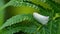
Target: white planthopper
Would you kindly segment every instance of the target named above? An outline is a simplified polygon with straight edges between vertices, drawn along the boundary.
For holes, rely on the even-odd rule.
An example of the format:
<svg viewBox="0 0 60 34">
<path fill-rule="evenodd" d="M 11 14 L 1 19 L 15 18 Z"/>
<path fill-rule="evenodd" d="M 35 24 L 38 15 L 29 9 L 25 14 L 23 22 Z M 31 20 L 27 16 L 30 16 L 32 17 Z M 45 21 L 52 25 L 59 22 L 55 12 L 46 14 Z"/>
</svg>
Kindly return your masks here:
<svg viewBox="0 0 60 34">
<path fill-rule="evenodd" d="M 38 22 L 39 22 L 44 25 L 46 25 L 47 24 L 49 20 L 49 16 L 44 16 L 35 12 L 34 11 L 33 16 Z"/>
</svg>

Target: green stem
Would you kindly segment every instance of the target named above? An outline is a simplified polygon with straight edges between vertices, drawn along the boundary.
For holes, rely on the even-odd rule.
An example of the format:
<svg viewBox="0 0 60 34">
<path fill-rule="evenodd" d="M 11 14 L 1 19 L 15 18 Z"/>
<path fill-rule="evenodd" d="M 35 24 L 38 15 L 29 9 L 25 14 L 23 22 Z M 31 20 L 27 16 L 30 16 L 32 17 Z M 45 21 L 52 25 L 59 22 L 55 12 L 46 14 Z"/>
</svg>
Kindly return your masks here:
<svg viewBox="0 0 60 34">
<path fill-rule="evenodd" d="M 58 29 L 57 34 L 60 34 L 60 18 L 58 21 Z"/>
<path fill-rule="evenodd" d="M 50 34 L 52 34 L 52 31 L 51 33 L 52 29 L 52 20 L 50 23 Z"/>
<path fill-rule="evenodd" d="M 35 34 L 40 30 L 42 30 L 40 29 L 44 26 L 42 25 L 40 25 L 33 34 Z"/>
<path fill-rule="evenodd" d="M 43 26 L 43 34 L 45 34 L 45 28 Z"/>
</svg>

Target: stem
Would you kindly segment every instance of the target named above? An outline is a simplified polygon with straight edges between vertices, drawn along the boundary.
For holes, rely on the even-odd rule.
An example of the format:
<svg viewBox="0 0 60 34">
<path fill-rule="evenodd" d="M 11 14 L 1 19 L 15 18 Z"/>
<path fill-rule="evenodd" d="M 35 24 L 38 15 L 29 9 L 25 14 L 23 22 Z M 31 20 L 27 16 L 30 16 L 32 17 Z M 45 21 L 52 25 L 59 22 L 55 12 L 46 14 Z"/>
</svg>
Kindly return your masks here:
<svg viewBox="0 0 60 34">
<path fill-rule="evenodd" d="M 58 24 L 59 26 L 58 27 L 57 34 L 60 34 L 60 18 Z"/>
<path fill-rule="evenodd" d="M 40 25 L 33 34 L 35 34 L 44 27 L 42 26 L 44 25 Z"/>
<path fill-rule="evenodd" d="M 43 34 L 45 34 L 45 30 L 43 26 Z"/>
<path fill-rule="evenodd" d="M 50 23 L 50 34 L 53 34 L 51 33 L 52 29 L 52 20 Z"/>
</svg>

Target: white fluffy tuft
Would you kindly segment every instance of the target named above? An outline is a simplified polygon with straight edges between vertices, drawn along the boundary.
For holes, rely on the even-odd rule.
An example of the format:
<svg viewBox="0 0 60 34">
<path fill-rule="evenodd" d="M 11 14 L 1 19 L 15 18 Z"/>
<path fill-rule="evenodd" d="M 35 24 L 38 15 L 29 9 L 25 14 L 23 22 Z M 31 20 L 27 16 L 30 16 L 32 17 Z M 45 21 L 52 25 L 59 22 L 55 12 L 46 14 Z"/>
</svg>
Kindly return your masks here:
<svg viewBox="0 0 60 34">
<path fill-rule="evenodd" d="M 38 22 L 39 22 L 44 25 L 48 23 L 49 19 L 49 16 L 44 16 L 35 12 L 34 11 L 33 16 Z"/>
</svg>

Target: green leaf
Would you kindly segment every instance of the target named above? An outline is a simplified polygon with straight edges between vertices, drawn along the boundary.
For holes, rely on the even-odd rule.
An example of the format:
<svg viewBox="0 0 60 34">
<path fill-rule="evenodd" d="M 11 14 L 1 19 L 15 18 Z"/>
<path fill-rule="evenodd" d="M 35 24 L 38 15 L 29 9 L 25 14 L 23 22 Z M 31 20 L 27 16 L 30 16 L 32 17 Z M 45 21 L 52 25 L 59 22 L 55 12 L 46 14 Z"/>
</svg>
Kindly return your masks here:
<svg viewBox="0 0 60 34">
<path fill-rule="evenodd" d="M 38 26 L 40 27 L 40 25 L 37 23 L 37 21 L 34 21 L 34 19 L 33 19 L 32 15 L 29 14 L 27 16 L 26 14 L 22 14 L 22 15 L 16 15 L 16 16 L 14 16 L 6 21 L 6 22 L 3 24 L 2 28 L 4 31 L 3 31 L 4 33 L 1 34 L 12 34 L 20 31 L 26 32 L 31 34 L 31 33 L 34 33 L 37 29 Z M 7 27 L 7 26 L 9 26 Z M 36 22 L 36 23 L 35 23 Z M 13 23 L 13 24 L 12 23 Z M 6 25 L 7 24 L 7 25 Z M 5 27 L 6 27 L 6 28 Z M 3 28 L 4 28 L 4 29 Z"/>
<path fill-rule="evenodd" d="M 23 14 L 21 15 L 17 15 L 9 19 L 4 23 L 0 29 L 0 30 L 8 26 L 12 26 L 10 25 L 14 24 L 27 20 L 31 21 L 29 20 L 33 20 L 32 16 Z M 6 26 L 6 24 L 7 24 L 7 25 Z"/>
<path fill-rule="evenodd" d="M 4 30 L 2 34 L 11 34 L 21 31 L 26 32 L 30 34 L 34 32 L 35 32 L 35 31 L 37 27 L 36 25 L 32 24 L 31 23 L 34 23 L 32 22 L 30 23 L 30 22 L 28 22 L 29 24 L 23 25 L 25 24 L 19 24 L 21 23 L 8 27 L 5 31 Z M 24 21 L 24 23 L 25 23 L 25 22 Z"/>
</svg>

